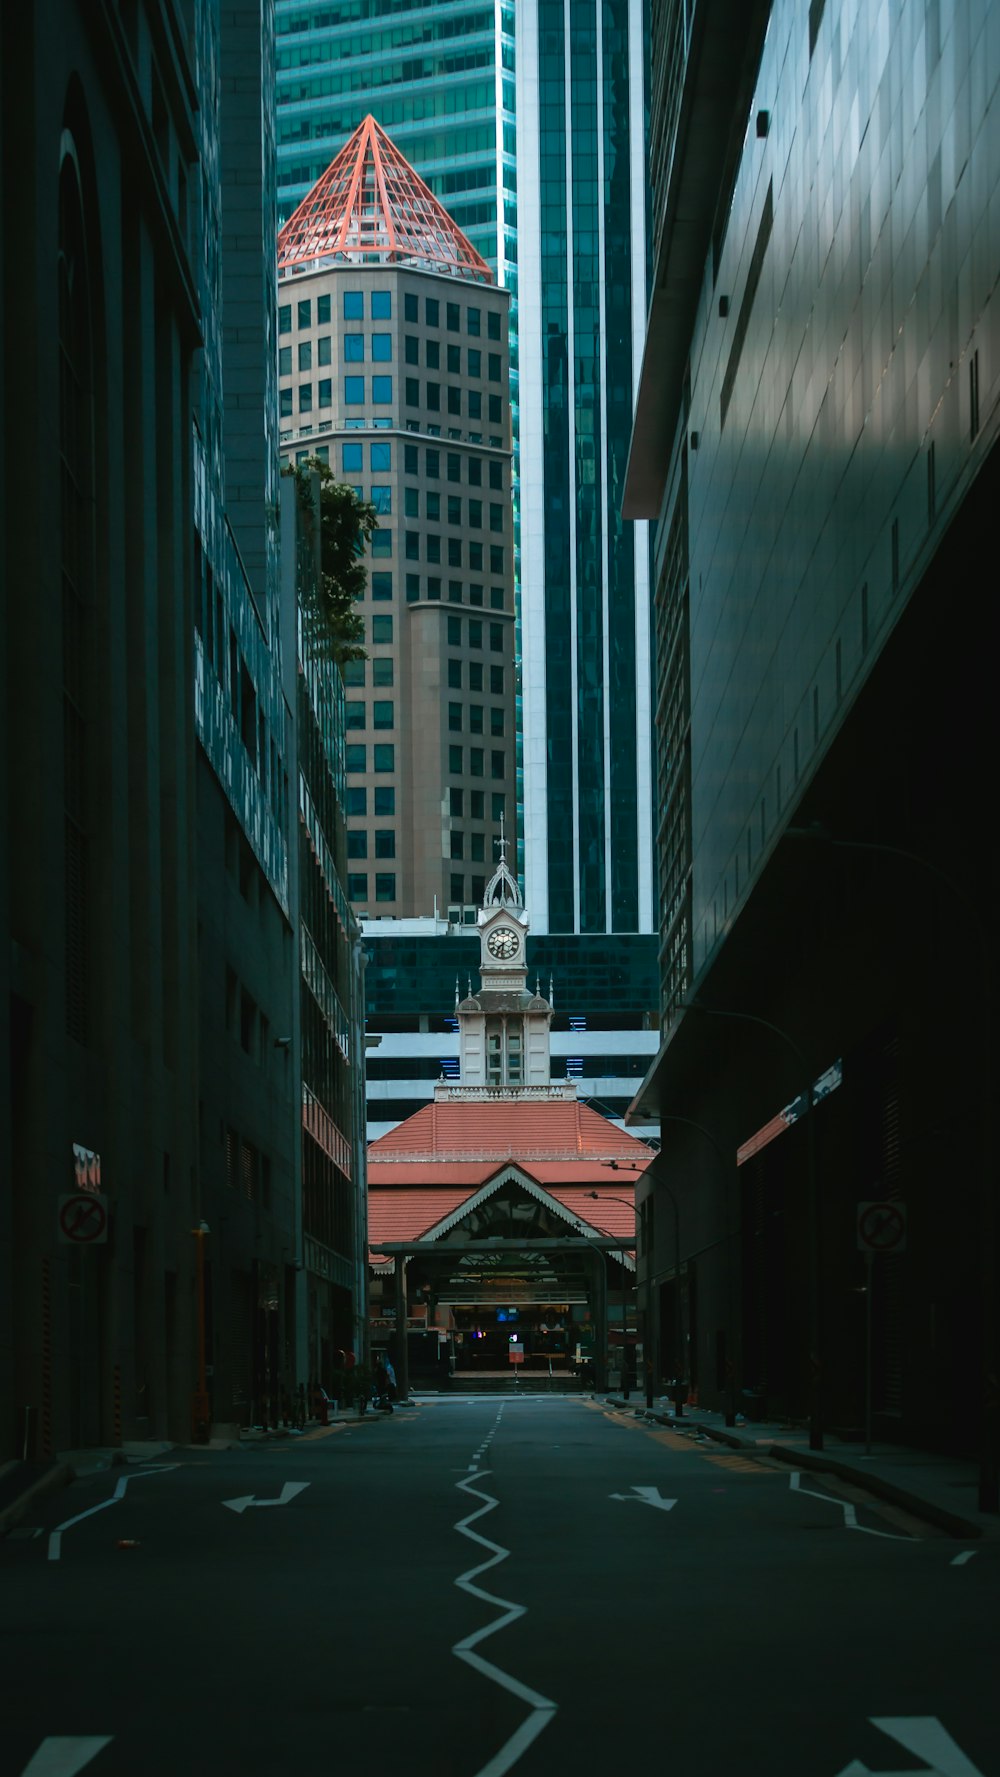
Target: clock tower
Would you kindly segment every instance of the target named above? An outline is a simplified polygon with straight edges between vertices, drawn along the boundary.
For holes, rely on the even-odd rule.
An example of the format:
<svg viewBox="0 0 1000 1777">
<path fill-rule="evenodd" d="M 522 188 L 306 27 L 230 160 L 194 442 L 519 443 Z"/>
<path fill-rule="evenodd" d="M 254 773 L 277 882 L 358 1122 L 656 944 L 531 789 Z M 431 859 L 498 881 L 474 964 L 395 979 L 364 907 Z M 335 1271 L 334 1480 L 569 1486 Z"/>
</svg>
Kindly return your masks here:
<svg viewBox="0 0 1000 1777">
<path fill-rule="evenodd" d="M 501 831 L 500 860 L 476 916 L 481 948 L 479 990 L 455 1002 L 460 1029 L 461 1078 L 455 1090 L 468 1097 L 470 1087 L 484 1096 L 566 1096 L 566 1087 L 561 1083 L 552 1088 L 549 1033 L 552 1014 L 551 1002 L 527 988 L 526 941 L 529 923 L 517 883 L 506 862 L 507 840 Z"/>
</svg>

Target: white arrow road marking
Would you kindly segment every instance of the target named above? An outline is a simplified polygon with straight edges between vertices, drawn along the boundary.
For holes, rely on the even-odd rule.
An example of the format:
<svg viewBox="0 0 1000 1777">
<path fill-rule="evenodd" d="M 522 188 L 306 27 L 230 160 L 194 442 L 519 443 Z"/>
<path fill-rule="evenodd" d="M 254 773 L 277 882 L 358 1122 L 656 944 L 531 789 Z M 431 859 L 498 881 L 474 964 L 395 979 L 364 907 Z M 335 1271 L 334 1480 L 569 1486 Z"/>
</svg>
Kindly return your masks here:
<svg viewBox="0 0 1000 1777">
<path fill-rule="evenodd" d="M 499 1500 L 472 1483 L 484 1479 L 489 1471 L 484 1470 L 457 1483 L 457 1487 L 483 1500 L 483 1505 L 455 1525 L 458 1532 L 492 1552 L 489 1559 L 468 1570 L 454 1582 L 456 1587 L 485 1602 L 500 1608 L 503 1614 L 455 1644 L 451 1651 L 455 1656 L 528 1705 L 532 1712 L 492 1758 L 475 1773 L 475 1777 L 504 1777 L 554 1717 L 557 1707 L 555 1703 L 504 1671 L 475 1651 L 479 1643 L 526 1614 L 526 1607 L 500 1597 L 475 1584 L 477 1577 L 509 1556 L 510 1551 L 470 1528 L 475 1521 L 497 1507 Z M 503 1413 L 501 1406 L 494 1428 L 486 1442 L 487 1447 L 497 1430 Z"/>
<path fill-rule="evenodd" d="M 640 1486 L 634 1485 L 628 1493 L 613 1492 L 609 1497 L 616 1500 L 631 1501 L 635 1500 L 668 1512 L 678 1503 L 676 1499 L 661 1496 L 657 1487 L 653 1486 Z"/>
<path fill-rule="evenodd" d="M 72 1777 L 91 1761 L 101 1749 L 110 1743 L 113 1736 L 61 1736 L 45 1738 L 25 1768 L 22 1777 Z"/>
<path fill-rule="evenodd" d="M 926 1768 L 918 1777 L 982 1777 L 983 1775 L 965 1756 L 938 1719 L 932 1716 L 869 1718 L 873 1726 L 894 1740 L 908 1752 L 927 1761 Z M 854 1760 L 839 1773 L 839 1777 L 872 1777 L 871 1768 L 859 1760 Z M 880 1773 L 878 1777 L 917 1777 L 912 1771 L 901 1773 Z"/>
<path fill-rule="evenodd" d="M 280 1495 L 275 1498 L 259 1499 L 252 1495 L 243 1496 L 221 1502 L 224 1506 L 240 1515 L 249 1507 L 270 1507 L 284 1505 L 308 1487 L 311 1483 L 290 1481 L 283 1484 Z"/>
<path fill-rule="evenodd" d="M 113 1505 L 121 1499 L 131 1481 L 145 1475 L 172 1471 L 179 1467 L 178 1462 L 147 1467 L 121 1477 L 117 1483 L 113 1494 L 95 1506 L 65 1521 L 50 1534 L 48 1545 L 48 1561 L 59 1561 L 61 1554 L 61 1542 L 63 1532 L 84 1519 Z"/>
<path fill-rule="evenodd" d="M 979 1551 L 971 1549 L 962 1552 L 955 1556 L 949 1565 L 962 1566 L 969 1562 Z"/>
<path fill-rule="evenodd" d="M 842 1510 L 844 1514 L 844 1527 L 889 1540 L 903 1540 L 909 1542 L 915 1540 L 905 1535 L 877 1530 L 858 1522 L 854 1505 L 840 1500 L 827 1494 L 802 1486 L 800 1471 L 794 1471 L 790 1478 L 790 1489 L 802 1494 L 817 1498 Z M 866 1768 L 858 1766 L 858 1772 Z"/>
</svg>

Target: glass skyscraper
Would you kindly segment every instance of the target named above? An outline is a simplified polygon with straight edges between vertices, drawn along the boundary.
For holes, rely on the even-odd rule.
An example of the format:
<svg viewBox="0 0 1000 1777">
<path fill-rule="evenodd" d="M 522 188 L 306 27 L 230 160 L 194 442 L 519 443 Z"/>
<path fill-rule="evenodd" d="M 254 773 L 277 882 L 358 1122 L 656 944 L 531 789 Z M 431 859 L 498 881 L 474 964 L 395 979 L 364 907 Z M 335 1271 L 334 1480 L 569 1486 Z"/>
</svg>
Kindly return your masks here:
<svg viewBox="0 0 1000 1777">
<path fill-rule="evenodd" d="M 374 114 L 512 294 L 511 362 L 515 460 L 515 535 L 522 671 L 519 794 L 524 809 L 522 869 L 534 931 L 542 933 L 652 932 L 652 879 L 648 537 L 645 524 L 622 524 L 619 513 L 646 308 L 645 110 L 648 25 L 646 0 L 529 0 L 486 6 L 467 0 L 277 0 L 277 123 L 279 216 L 286 219 L 368 111 Z"/>
</svg>

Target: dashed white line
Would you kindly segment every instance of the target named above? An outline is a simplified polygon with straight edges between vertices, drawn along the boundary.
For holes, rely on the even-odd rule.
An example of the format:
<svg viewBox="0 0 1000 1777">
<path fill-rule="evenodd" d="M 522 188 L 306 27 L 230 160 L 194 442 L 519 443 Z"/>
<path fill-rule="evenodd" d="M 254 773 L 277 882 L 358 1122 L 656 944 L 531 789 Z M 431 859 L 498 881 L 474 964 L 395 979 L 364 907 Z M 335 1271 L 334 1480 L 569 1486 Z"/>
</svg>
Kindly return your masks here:
<svg viewBox="0 0 1000 1777">
<path fill-rule="evenodd" d="M 165 1472 L 175 1469 L 180 1465 L 176 1463 L 158 1465 L 135 1471 L 120 1478 L 112 1495 L 96 1505 L 64 1522 L 50 1533 L 48 1544 L 48 1561 L 56 1561 L 60 1560 L 62 1535 L 69 1528 L 89 1517 L 117 1503 L 123 1496 L 130 1481 L 140 1476 Z"/>
<path fill-rule="evenodd" d="M 838 1507 L 844 1514 L 844 1528 L 890 1540 L 912 1541 L 913 1539 L 902 1534 L 880 1531 L 859 1523 L 857 1519 L 855 1508 L 852 1504 L 801 1485 L 801 1471 L 794 1471 L 790 1478 L 790 1489 L 805 1495 L 811 1496 Z"/>
<path fill-rule="evenodd" d="M 107 1745 L 114 1736 L 58 1736 L 46 1738 L 23 1770 L 22 1777 L 73 1777 Z"/>
<path fill-rule="evenodd" d="M 963 1551 L 954 1557 L 949 1565 L 958 1566 L 962 1566 L 969 1562 L 979 1551 L 973 1549 Z"/>
<path fill-rule="evenodd" d="M 557 1709 L 556 1703 L 509 1674 L 476 1651 L 480 1643 L 526 1614 L 526 1607 L 492 1593 L 475 1583 L 478 1577 L 507 1558 L 511 1551 L 471 1528 L 476 1521 L 497 1507 L 497 1498 L 473 1482 L 485 1480 L 490 1471 L 477 1469 L 455 1486 L 482 1500 L 483 1504 L 456 1524 L 456 1531 L 490 1551 L 489 1558 L 466 1571 L 454 1582 L 457 1588 L 499 1609 L 503 1614 L 456 1643 L 452 1649 L 454 1655 L 529 1706 L 531 1712 L 493 1757 L 475 1773 L 475 1777 L 504 1777 L 553 1718 Z M 503 1414 L 501 1405 L 494 1427 L 477 1454 L 484 1454 L 495 1436 Z"/>
</svg>

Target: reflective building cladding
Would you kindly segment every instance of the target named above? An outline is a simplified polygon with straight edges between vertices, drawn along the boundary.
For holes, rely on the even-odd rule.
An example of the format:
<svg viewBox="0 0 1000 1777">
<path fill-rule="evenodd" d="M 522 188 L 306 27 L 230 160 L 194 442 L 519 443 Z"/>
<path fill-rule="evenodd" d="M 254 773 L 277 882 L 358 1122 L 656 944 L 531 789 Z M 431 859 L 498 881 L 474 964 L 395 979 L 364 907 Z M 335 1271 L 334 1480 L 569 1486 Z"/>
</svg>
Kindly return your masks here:
<svg viewBox="0 0 1000 1777">
<path fill-rule="evenodd" d="M 518 800 L 523 806 L 518 858 L 535 932 L 652 931 L 648 527 L 622 523 L 620 509 L 646 302 L 647 261 L 644 126 L 647 19 L 642 0 L 526 0 L 522 5 L 390 5 L 387 0 L 279 0 L 276 17 L 278 206 L 285 219 L 370 110 L 511 293 L 511 394 L 514 447 L 514 528 L 521 670 Z"/>
</svg>

